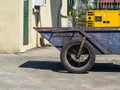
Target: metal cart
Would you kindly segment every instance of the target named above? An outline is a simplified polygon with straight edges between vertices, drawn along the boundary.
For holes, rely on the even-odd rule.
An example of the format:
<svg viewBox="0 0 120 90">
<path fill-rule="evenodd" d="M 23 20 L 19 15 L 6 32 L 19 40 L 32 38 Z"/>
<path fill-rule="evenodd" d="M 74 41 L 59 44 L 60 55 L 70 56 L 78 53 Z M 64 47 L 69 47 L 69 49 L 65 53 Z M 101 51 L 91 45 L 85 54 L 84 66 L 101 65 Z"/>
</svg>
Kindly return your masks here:
<svg viewBox="0 0 120 90">
<path fill-rule="evenodd" d="M 91 68 L 94 64 L 95 60 L 95 56 L 98 54 L 120 54 L 120 28 L 87 28 L 83 27 L 79 28 L 66 28 L 68 27 L 56 28 L 49 27 L 47 28 L 33 28 L 35 29 L 44 37 L 58 49 L 59 49 L 61 53 L 60 56 L 61 61 L 63 65 L 69 72 L 76 73 L 83 73 L 91 69 Z"/>
</svg>

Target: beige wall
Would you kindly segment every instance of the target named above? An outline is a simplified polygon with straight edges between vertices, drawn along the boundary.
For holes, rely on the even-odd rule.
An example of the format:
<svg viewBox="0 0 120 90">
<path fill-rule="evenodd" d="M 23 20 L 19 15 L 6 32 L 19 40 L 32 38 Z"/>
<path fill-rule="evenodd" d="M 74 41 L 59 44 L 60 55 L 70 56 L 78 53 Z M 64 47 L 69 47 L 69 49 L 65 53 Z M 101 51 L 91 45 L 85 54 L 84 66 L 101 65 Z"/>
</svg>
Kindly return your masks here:
<svg viewBox="0 0 120 90">
<path fill-rule="evenodd" d="M 19 0 L 13 0 L 8 3 L 8 0 L 0 0 L 0 53 L 16 53 L 20 50 L 18 50 L 20 41 L 19 34 L 20 29 L 19 22 L 19 16 L 20 18 L 19 11 Z"/>
<path fill-rule="evenodd" d="M 46 5 L 45 6 L 41 6 L 40 9 L 41 23 L 41 27 L 52 27 L 52 24 L 51 13 L 50 0 L 46 0 Z"/>
<path fill-rule="evenodd" d="M 33 28 L 35 25 L 34 14 L 33 16 L 32 9 L 32 0 L 29 0 L 30 4 L 28 5 L 30 6 L 29 9 L 30 13 L 29 11 L 29 44 L 24 46 L 23 45 L 23 10 L 24 0 L 13 0 L 8 3 L 7 4 L 8 0 L 1 0 L 0 3 L 0 14 L 1 12 L 0 17 L 0 53 L 14 53 L 23 52 L 29 49 L 36 47 L 36 33 L 37 33 Z"/>
<path fill-rule="evenodd" d="M 40 12 L 41 16 L 41 19 L 42 27 L 52 27 L 52 22 L 51 15 L 51 11 L 50 0 L 46 0 L 47 4 L 46 2 L 46 5 L 41 7 L 41 14 Z M 67 0 L 63 0 L 62 5 L 63 5 L 61 10 L 61 14 L 65 16 L 67 16 Z M 62 27 L 67 27 L 68 25 L 67 26 L 68 19 L 66 18 L 61 18 L 62 20 Z"/>
</svg>

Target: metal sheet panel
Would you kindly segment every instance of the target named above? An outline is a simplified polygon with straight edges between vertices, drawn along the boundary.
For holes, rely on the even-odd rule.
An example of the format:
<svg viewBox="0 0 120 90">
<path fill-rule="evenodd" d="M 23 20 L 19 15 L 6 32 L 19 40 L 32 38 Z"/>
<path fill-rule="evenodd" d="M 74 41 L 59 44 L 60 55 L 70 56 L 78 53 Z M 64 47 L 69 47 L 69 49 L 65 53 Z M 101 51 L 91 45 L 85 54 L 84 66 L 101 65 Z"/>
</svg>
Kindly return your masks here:
<svg viewBox="0 0 120 90">
<path fill-rule="evenodd" d="M 92 32 L 88 34 L 93 37 L 95 39 L 105 48 L 109 49 L 110 50 L 112 54 L 120 54 L 120 32 L 107 32 L 101 33 L 103 32 L 99 33 L 100 32 L 96 33 L 98 32 L 94 33 L 93 34 Z"/>
</svg>

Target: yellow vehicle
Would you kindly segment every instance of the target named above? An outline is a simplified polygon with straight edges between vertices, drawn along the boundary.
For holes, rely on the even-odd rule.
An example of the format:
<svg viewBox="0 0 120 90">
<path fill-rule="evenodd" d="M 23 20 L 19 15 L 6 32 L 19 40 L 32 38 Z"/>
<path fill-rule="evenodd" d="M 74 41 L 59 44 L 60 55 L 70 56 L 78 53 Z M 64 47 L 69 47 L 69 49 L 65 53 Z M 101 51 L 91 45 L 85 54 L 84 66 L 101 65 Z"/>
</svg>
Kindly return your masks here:
<svg viewBox="0 0 120 90">
<path fill-rule="evenodd" d="M 88 10 L 86 13 L 86 27 L 120 27 L 120 0 L 97 0 L 100 1 L 96 3 L 96 5 L 97 9 L 95 10 Z"/>
</svg>

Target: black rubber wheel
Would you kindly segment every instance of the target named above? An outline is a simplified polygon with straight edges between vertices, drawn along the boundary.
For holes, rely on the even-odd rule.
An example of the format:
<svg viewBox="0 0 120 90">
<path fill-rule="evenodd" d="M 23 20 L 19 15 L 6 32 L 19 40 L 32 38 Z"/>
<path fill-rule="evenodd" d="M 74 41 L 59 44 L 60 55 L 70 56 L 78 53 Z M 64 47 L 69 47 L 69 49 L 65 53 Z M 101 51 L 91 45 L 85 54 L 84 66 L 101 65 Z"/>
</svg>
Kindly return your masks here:
<svg viewBox="0 0 120 90">
<path fill-rule="evenodd" d="M 69 72 L 76 73 L 84 73 L 91 69 L 91 68 L 94 64 L 95 60 L 95 53 L 93 48 L 90 43 L 89 44 L 86 40 L 84 45 L 85 46 L 83 46 L 81 54 L 79 60 L 77 57 L 80 46 L 81 41 L 79 40 L 75 40 L 77 39 L 73 40 L 72 40 L 65 45 L 63 47 L 61 51 L 61 56 L 60 54 L 61 61 L 63 65 Z"/>
</svg>

